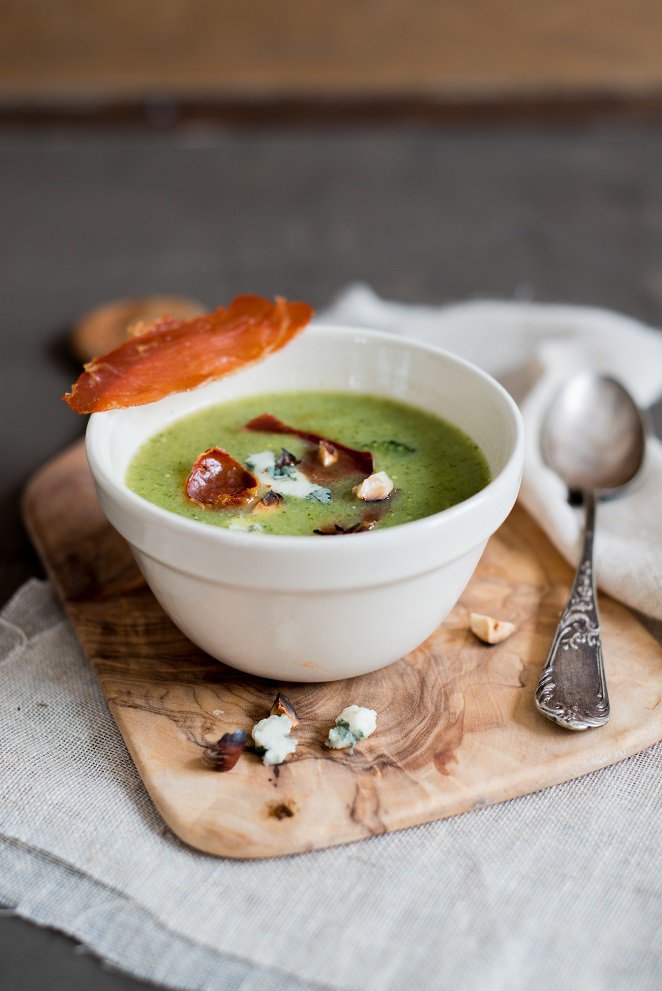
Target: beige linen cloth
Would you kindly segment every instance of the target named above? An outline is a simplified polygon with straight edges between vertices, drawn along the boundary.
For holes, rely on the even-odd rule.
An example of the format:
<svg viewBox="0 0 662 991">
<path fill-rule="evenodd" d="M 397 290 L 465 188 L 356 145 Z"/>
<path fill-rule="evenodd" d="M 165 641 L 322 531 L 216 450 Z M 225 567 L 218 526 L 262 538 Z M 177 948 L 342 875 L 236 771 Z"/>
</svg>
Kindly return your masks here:
<svg viewBox="0 0 662 991">
<path fill-rule="evenodd" d="M 660 985 L 660 774 L 661 746 L 582 779 L 456 818 L 330 850 L 272 861 L 238 862 L 216 859 L 185 847 L 165 827 L 147 797 L 90 670 L 47 583 L 33 580 L 21 589 L 0 615 L 0 900 L 23 917 L 64 930 L 112 964 L 168 987 L 205 991 L 360 991 L 397 991 L 409 987 L 479 991 L 657 989 Z M 590 311 L 497 304 L 474 304 L 437 311 L 389 306 L 359 286 L 337 301 L 335 318 L 419 333 L 468 354 L 474 327 L 487 336 L 472 358 L 487 359 L 487 338 L 502 367 L 489 366 L 504 378 L 546 351 L 548 337 L 582 345 L 577 326 L 585 319 L 626 331 L 621 373 L 647 332 L 622 318 Z M 526 358 L 516 370 L 510 356 L 517 347 Z M 530 486 L 527 504 L 535 510 L 535 486 Z M 653 397 L 640 388 L 638 398 L 645 404 Z M 658 539 L 653 511 L 650 540 Z M 550 510 L 550 533 L 559 525 Z"/>
</svg>

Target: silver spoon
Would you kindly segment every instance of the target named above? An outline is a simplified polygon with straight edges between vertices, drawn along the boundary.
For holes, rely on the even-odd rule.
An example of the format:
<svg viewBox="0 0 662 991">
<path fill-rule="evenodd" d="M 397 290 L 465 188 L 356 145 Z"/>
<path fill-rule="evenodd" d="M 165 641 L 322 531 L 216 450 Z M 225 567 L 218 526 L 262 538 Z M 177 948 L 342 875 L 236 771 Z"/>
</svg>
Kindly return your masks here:
<svg viewBox="0 0 662 991">
<path fill-rule="evenodd" d="M 560 619 L 536 692 L 535 701 L 541 714 L 569 729 L 582 730 L 602 725 L 608 721 L 610 710 L 604 671 L 593 571 L 593 542 L 597 496 L 608 497 L 618 494 L 633 480 L 642 464 L 645 450 L 646 428 L 642 415 L 627 390 L 616 380 L 608 376 L 587 372 L 573 377 L 556 396 L 545 417 L 541 432 L 541 447 L 544 460 L 565 482 L 571 492 L 581 492 L 585 513 L 584 537 L 581 557 L 569 599 Z"/>
</svg>

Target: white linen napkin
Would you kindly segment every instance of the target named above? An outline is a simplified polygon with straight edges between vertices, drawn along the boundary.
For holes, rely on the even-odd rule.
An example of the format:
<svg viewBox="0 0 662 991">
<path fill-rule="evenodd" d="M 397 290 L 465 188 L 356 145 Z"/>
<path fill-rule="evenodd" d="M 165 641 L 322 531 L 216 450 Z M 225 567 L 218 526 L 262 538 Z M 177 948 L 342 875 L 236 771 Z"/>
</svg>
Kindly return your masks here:
<svg viewBox="0 0 662 991">
<path fill-rule="evenodd" d="M 557 475 L 542 463 L 538 441 L 542 415 L 560 384 L 579 370 L 590 369 L 610 373 L 624 383 L 644 410 L 662 395 L 662 334 L 626 316 L 595 308 L 510 302 L 481 301 L 438 307 L 400 304 L 382 300 L 368 287 L 359 283 L 346 289 L 331 307 L 318 318 L 322 321 L 381 329 L 438 346 L 467 358 L 499 379 L 521 406 L 528 441 L 520 499 L 565 558 L 574 566 L 578 562 L 582 533 L 582 511 L 568 505 L 566 488 Z M 635 487 L 624 496 L 599 505 L 595 543 L 595 569 L 598 586 L 613 597 L 657 619 L 662 619 L 662 443 L 651 435 L 647 444 L 646 465 Z"/>
</svg>

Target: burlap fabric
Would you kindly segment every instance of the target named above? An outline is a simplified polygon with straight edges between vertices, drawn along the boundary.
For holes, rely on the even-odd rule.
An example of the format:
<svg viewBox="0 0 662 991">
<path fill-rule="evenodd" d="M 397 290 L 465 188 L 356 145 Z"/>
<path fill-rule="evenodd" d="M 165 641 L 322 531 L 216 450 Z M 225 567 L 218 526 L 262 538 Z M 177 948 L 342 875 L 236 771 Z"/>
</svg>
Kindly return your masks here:
<svg viewBox="0 0 662 991">
<path fill-rule="evenodd" d="M 107 709 L 93 674 L 47 584 L 33 581 L 20 590 L 3 612 L 0 627 L 0 900 L 28 919 L 63 929 L 116 966 L 169 987 L 213 991 L 302 991 L 315 988 L 397 990 L 406 988 L 523 991 L 532 989 L 658 989 L 662 972 L 660 952 L 660 747 L 570 783 L 460 817 L 318 853 L 261 862 L 222 861 L 186 848 L 166 829 L 148 798 Z"/>
</svg>

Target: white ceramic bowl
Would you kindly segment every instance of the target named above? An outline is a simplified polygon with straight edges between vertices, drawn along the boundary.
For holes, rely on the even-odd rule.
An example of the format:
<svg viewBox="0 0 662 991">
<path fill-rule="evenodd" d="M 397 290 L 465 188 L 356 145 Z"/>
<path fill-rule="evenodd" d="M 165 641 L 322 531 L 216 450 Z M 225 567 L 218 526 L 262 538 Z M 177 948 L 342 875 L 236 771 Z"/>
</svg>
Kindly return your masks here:
<svg viewBox="0 0 662 991">
<path fill-rule="evenodd" d="M 281 352 L 226 379 L 143 406 L 92 415 L 87 432 L 87 454 L 101 504 L 112 525 L 128 541 L 141 570 L 162 607 L 189 638 L 214 657 L 247 672 L 284 681 L 325 681 L 360 675 L 394 662 L 421 643 L 449 613 L 471 576 L 488 539 L 506 517 L 519 493 L 524 445 L 521 417 L 510 395 L 486 373 L 449 353 L 388 334 L 343 327 L 313 326 Z M 493 479 L 482 491 L 445 511 L 393 528 L 331 538 L 245 534 L 192 521 L 159 508 L 129 490 L 124 481 L 128 465 L 143 441 L 178 418 L 212 404 L 253 394 L 307 389 L 354 391 L 396 398 L 446 418 L 460 427 L 479 444 L 489 464 Z"/>
</svg>

